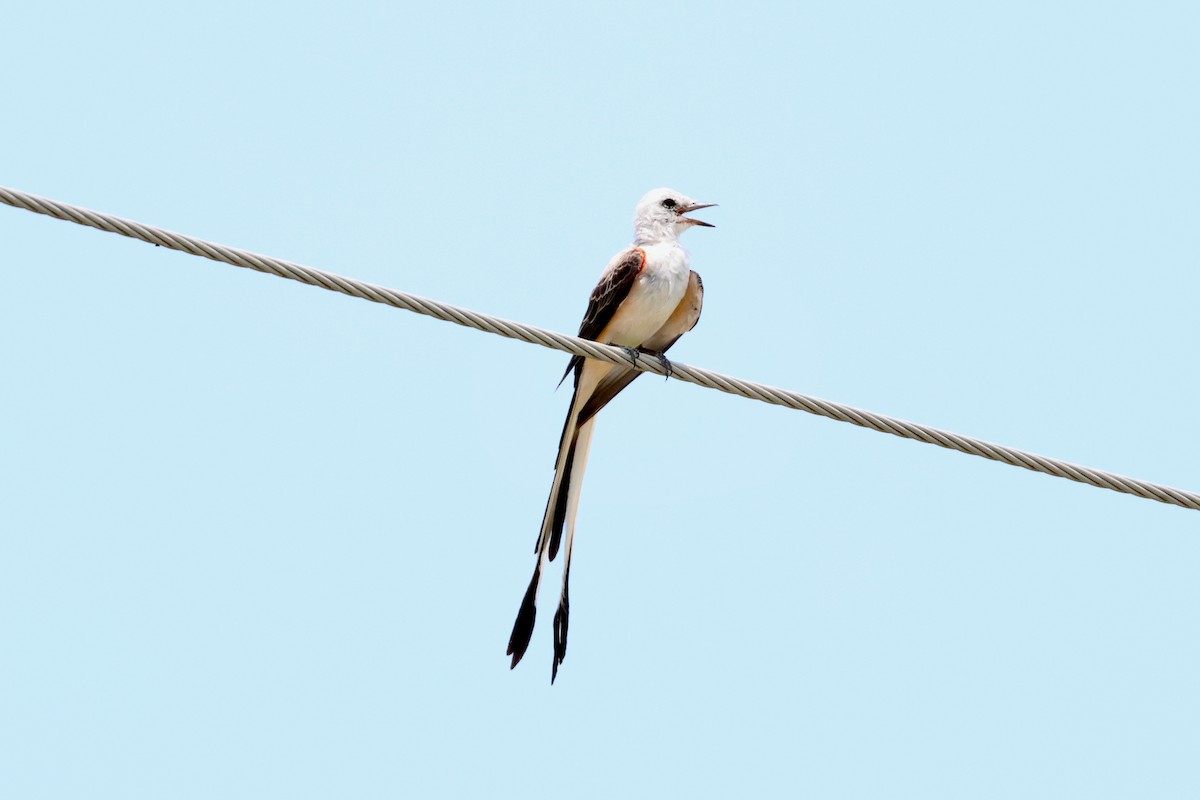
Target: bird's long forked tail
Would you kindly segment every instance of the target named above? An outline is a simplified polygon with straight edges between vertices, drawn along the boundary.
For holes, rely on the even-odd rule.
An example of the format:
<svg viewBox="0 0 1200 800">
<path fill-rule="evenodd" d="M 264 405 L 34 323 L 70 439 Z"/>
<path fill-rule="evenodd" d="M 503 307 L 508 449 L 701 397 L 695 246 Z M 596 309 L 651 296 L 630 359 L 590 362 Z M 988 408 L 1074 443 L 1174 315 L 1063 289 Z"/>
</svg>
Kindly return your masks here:
<svg viewBox="0 0 1200 800">
<path fill-rule="evenodd" d="M 595 420 L 590 419 L 577 429 L 575 444 L 571 447 L 571 466 L 568 478 L 569 486 L 567 497 L 563 575 L 560 602 L 553 621 L 554 643 L 554 652 L 552 668 L 552 685 L 556 679 L 558 666 L 563 663 L 566 654 L 569 617 L 569 581 L 575 526 L 583 479 L 587 463 Z"/>
<path fill-rule="evenodd" d="M 580 492 L 595 420 L 590 420 L 578 429 L 575 424 L 579 409 L 578 391 L 563 429 L 554 478 L 536 548 L 537 558 L 533 575 L 521 603 L 510 637 L 506 653 L 512 657 L 510 668 L 514 668 L 524 655 L 530 643 L 536 620 L 536 606 L 542 574 L 547 562 L 554 559 L 566 534 L 563 594 L 555 618 L 555 658 L 552 681 L 565 654 L 567 619 L 569 612 L 568 591 L 570 556 Z"/>
<path fill-rule="evenodd" d="M 555 465 L 555 473 L 535 549 L 537 559 L 532 577 L 521 603 L 510 637 L 506 654 L 512 656 L 510 668 L 515 668 L 524 655 L 530 643 L 536 620 L 536 606 L 542 573 L 548 561 L 553 559 L 557 552 L 569 504 L 566 495 L 571 484 L 570 475 L 574 457 L 574 448 L 577 436 L 576 421 L 580 396 L 577 385 L 560 439 L 559 450 Z"/>
</svg>

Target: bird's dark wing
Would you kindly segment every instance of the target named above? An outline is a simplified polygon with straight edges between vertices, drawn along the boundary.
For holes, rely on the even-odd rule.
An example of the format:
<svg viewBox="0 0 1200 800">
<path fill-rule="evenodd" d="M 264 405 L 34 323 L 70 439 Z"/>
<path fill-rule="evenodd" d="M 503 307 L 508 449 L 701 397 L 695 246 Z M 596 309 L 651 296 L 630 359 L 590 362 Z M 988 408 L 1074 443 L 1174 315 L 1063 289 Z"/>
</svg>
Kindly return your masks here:
<svg viewBox="0 0 1200 800">
<path fill-rule="evenodd" d="M 703 284 L 697 272 L 691 271 L 688 288 L 672 315 L 660 329 L 643 343 L 642 349 L 660 354 L 664 353 L 685 333 L 691 330 L 697 323 L 700 317 L 703 303 Z M 576 424 L 581 425 L 590 419 L 619 393 L 642 373 L 631 368 L 616 366 L 601 380 L 580 411 Z"/>
<path fill-rule="evenodd" d="M 631 248 L 614 258 L 591 294 L 588 307 L 578 332 L 580 338 L 597 340 L 629 293 L 637 276 L 645 265 L 645 252 L 640 248 Z M 578 370 L 584 359 L 579 356 L 573 356 L 563 376 L 563 380 L 574 370 L 578 379 Z"/>
</svg>

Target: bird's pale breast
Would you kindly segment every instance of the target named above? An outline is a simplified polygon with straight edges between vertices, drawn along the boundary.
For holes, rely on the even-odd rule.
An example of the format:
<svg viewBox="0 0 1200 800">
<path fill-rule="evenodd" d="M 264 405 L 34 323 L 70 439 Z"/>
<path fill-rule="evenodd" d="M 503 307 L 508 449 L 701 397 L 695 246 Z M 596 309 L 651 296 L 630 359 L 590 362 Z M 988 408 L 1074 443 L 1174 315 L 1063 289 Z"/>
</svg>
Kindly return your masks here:
<svg viewBox="0 0 1200 800">
<path fill-rule="evenodd" d="M 688 256 L 679 243 L 672 242 L 645 246 L 646 261 L 627 297 L 606 328 L 601 340 L 628 347 L 638 347 L 664 324 L 678 305 L 686 291 L 689 277 Z"/>
</svg>

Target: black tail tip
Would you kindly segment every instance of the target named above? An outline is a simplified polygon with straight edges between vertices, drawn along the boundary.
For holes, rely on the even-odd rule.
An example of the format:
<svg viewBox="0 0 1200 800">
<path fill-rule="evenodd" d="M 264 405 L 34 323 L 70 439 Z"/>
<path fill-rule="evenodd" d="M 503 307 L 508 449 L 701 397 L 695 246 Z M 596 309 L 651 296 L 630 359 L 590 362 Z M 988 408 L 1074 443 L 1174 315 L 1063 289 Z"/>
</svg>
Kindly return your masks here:
<svg viewBox="0 0 1200 800">
<path fill-rule="evenodd" d="M 553 622 L 554 638 L 554 655 L 552 665 L 552 686 L 556 678 L 559 665 L 565 660 L 569 617 L 569 603 L 565 595 L 555 614 Z"/>
<path fill-rule="evenodd" d="M 530 643 L 535 625 L 536 615 L 536 597 L 540 569 L 535 569 L 534 575 L 524 596 L 510 636 L 506 654 L 512 656 L 511 669 L 515 668 L 524 655 Z"/>
<path fill-rule="evenodd" d="M 531 640 L 535 622 L 536 612 L 535 608 L 522 606 L 514 625 L 505 655 L 512 656 L 510 669 L 515 668 L 522 658 L 527 650 Z"/>
</svg>

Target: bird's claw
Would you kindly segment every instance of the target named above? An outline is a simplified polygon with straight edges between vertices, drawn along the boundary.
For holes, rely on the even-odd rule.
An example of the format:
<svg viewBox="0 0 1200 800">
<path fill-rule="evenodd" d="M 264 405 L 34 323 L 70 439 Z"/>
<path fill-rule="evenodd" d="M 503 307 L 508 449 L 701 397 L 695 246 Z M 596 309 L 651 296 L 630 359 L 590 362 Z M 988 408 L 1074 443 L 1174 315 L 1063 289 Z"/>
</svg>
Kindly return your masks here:
<svg viewBox="0 0 1200 800">
<path fill-rule="evenodd" d="M 666 380 L 673 376 L 674 370 L 672 365 L 663 352 L 644 348 L 621 347 L 629 357 L 632 365 L 636 366 L 642 355 L 647 355 L 652 356 L 658 360 L 664 371 Z"/>
<path fill-rule="evenodd" d="M 641 353 L 655 357 L 663 368 L 665 379 L 668 379 L 673 376 L 674 370 L 672 365 L 663 352 L 655 350 L 641 349 Z"/>
<path fill-rule="evenodd" d="M 674 370 L 671 363 L 662 352 L 656 354 L 664 370 L 665 375 L 664 380 L 670 379 L 673 375 Z"/>
</svg>

